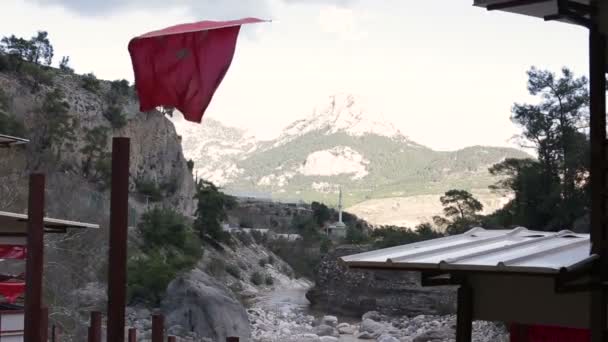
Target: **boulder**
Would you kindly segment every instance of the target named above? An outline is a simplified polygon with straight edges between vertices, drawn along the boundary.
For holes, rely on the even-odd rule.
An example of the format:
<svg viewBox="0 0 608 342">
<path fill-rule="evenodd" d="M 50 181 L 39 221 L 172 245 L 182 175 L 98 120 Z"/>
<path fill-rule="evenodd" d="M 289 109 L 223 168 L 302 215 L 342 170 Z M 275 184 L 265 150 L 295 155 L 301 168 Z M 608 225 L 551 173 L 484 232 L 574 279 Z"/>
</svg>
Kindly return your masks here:
<svg viewBox="0 0 608 342">
<path fill-rule="evenodd" d="M 400 342 L 400 340 L 393 336 L 386 334 L 384 334 L 377 338 L 377 342 Z"/>
<path fill-rule="evenodd" d="M 322 317 L 322 323 L 320 324 L 324 324 L 332 327 L 336 327 L 338 324 L 338 318 L 335 316 L 329 315 Z"/>
<path fill-rule="evenodd" d="M 355 327 L 347 323 L 341 323 L 337 325 L 337 329 L 339 333 L 340 334 L 344 334 L 351 335 L 355 333 L 356 329 Z"/>
<path fill-rule="evenodd" d="M 361 324 L 360 330 L 363 332 L 368 332 L 373 334 L 378 335 L 385 330 L 385 326 L 383 324 L 370 319 L 365 319 Z"/>
<path fill-rule="evenodd" d="M 193 332 L 200 336 L 223 342 L 228 336 L 237 336 L 247 342 L 251 336 L 250 325 L 247 314 L 244 308 L 232 295 L 226 287 L 199 269 L 196 269 L 175 279 L 168 286 L 166 296 L 162 306 L 167 326 L 181 325 L 189 332 Z"/>
<path fill-rule="evenodd" d="M 422 333 L 413 338 L 413 342 L 440 342 L 445 340 L 454 339 L 455 335 L 454 330 L 447 328 L 443 328 L 445 329 L 430 330 Z"/>
<path fill-rule="evenodd" d="M 366 340 L 372 340 L 376 338 L 374 334 L 364 331 L 362 332 L 361 332 L 355 336 L 359 339 Z"/>
<path fill-rule="evenodd" d="M 321 336 L 339 336 L 339 334 L 337 330 L 333 327 L 328 325 L 322 324 L 315 328 L 315 331 L 316 335 Z"/>
</svg>

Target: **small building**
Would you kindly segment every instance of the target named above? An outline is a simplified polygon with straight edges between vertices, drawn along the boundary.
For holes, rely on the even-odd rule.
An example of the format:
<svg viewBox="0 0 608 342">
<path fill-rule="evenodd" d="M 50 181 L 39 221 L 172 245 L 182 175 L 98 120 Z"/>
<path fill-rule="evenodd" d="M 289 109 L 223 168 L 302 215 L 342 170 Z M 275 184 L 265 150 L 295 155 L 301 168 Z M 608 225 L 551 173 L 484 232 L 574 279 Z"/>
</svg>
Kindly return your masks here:
<svg viewBox="0 0 608 342">
<path fill-rule="evenodd" d="M 556 232 L 533 231 L 521 227 L 511 230 L 488 230 L 481 228 L 474 228 L 462 234 L 342 257 L 341 261 L 351 268 L 374 270 L 415 271 L 421 272 L 422 286 L 458 285 L 457 341 L 471 341 L 471 320 L 502 321 L 513 327 L 512 341 L 530 341 L 529 337 L 517 340 L 516 327 L 523 327 L 544 330 L 545 336 L 574 336 L 569 342 L 588 341 L 588 329 L 590 322 L 591 294 L 587 291 L 589 270 L 600 256 L 590 253 L 591 244 L 589 234 L 576 234 L 567 230 Z M 545 339 L 544 341 L 558 341 L 555 339 Z"/>
</svg>

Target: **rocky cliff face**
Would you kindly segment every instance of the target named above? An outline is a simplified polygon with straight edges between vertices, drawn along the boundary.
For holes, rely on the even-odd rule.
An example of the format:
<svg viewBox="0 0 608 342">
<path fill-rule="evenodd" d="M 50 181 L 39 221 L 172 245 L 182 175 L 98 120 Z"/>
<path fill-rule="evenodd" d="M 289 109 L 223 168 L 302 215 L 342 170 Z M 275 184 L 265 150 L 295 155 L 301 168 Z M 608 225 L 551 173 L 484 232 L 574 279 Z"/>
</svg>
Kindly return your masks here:
<svg viewBox="0 0 608 342">
<path fill-rule="evenodd" d="M 455 289 L 448 287 L 420 287 L 419 276 L 414 272 L 372 271 L 350 270 L 338 262 L 338 258 L 342 256 L 359 253 L 368 250 L 368 248 L 359 246 L 342 246 L 325 256 L 320 265 L 315 282 L 315 287 L 307 293 L 307 298 L 317 308 L 338 314 L 354 316 L 359 316 L 368 311 L 377 311 L 387 315 L 404 315 L 408 316 L 425 315 L 443 315 L 455 312 Z"/>
</svg>

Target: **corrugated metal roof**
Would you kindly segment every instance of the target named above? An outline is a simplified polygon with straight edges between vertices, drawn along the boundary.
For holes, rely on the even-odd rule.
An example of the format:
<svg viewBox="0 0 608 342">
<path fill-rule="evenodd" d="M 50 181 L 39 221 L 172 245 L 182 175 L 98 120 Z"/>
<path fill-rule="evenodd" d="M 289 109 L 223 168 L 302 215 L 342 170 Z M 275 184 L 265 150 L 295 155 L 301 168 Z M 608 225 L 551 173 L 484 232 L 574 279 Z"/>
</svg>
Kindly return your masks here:
<svg viewBox="0 0 608 342">
<path fill-rule="evenodd" d="M 28 216 L 24 214 L 6 212 L 0 211 L 0 233 L 5 234 L 23 234 L 27 233 L 27 224 Z M 100 225 L 94 224 L 48 218 L 44 217 L 44 227 L 47 232 L 54 232 L 69 228 L 82 229 L 90 228 L 95 229 L 99 228 Z"/>
<path fill-rule="evenodd" d="M 347 256 L 341 258 L 349 267 L 368 268 L 392 268 L 416 270 L 473 271 L 494 271 L 554 274 L 564 269 L 568 270 L 593 260 L 596 256 L 590 256 L 590 239 L 588 234 L 576 234 L 570 231 L 551 232 L 533 231 L 520 227 L 512 230 L 488 230 L 481 228 L 474 228 L 462 234 Z"/>
<path fill-rule="evenodd" d="M 5 147 L 14 145 L 25 144 L 29 142 L 29 140 L 12 136 L 0 134 L 0 147 L 4 146 Z"/>
</svg>

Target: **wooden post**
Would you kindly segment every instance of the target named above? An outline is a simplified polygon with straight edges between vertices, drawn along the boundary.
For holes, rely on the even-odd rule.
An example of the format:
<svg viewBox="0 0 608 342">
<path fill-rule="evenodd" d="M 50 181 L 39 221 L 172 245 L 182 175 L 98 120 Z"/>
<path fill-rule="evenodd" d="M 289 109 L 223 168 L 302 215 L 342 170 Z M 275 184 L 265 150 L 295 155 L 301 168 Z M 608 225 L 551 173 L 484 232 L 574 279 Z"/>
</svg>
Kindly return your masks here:
<svg viewBox="0 0 608 342">
<path fill-rule="evenodd" d="M 51 335 L 51 342 L 59 342 L 60 340 L 60 329 L 58 326 L 54 325 L 52 326 Z"/>
<path fill-rule="evenodd" d="M 239 337 L 227 337 L 226 342 L 239 342 Z"/>
<path fill-rule="evenodd" d="M 128 331 L 128 342 L 136 342 L 137 340 L 137 336 L 136 329 L 134 328 L 130 328 Z"/>
<path fill-rule="evenodd" d="M 472 342 L 472 321 L 473 305 L 472 290 L 466 281 L 459 286 L 457 293 L 457 317 L 456 338 L 456 342 Z"/>
<path fill-rule="evenodd" d="M 95 311 L 90 313 L 90 324 L 88 338 L 88 342 L 101 342 L 101 332 L 102 320 L 102 316 L 101 312 Z"/>
<path fill-rule="evenodd" d="M 42 319 L 41 315 L 42 293 L 43 259 L 44 214 L 45 182 L 45 176 L 42 174 L 31 174 L 29 182 L 28 219 L 27 245 L 28 253 L 26 261 L 26 285 L 25 308 L 24 335 L 24 342 L 39 342 L 42 336 L 42 331 L 41 327 Z"/>
<path fill-rule="evenodd" d="M 608 264 L 607 228 L 606 197 L 608 193 L 606 178 L 608 174 L 606 148 L 606 83 L 605 79 L 606 69 L 606 38 L 599 32 L 599 18 L 595 13 L 592 17 L 593 24 L 590 30 L 589 44 L 590 72 L 590 126 L 591 160 L 590 168 L 591 210 L 590 220 L 591 226 L 591 252 L 600 256 L 599 260 L 593 265 L 591 278 L 592 284 L 590 314 L 591 342 L 603 342 L 607 340 L 606 327 L 607 316 L 606 307 L 607 303 L 606 292 L 602 285 L 606 278 L 606 268 Z"/>
<path fill-rule="evenodd" d="M 174 336 L 169 336 L 167 341 L 170 342 L 177 342 L 177 338 Z"/>
<path fill-rule="evenodd" d="M 164 338 L 164 316 L 161 314 L 154 314 L 152 317 L 152 342 L 163 342 Z"/>
<path fill-rule="evenodd" d="M 40 341 L 43 342 L 47 342 L 48 340 L 48 307 L 42 307 L 41 310 L 41 319 L 42 317 L 41 326 L 41 332 Z"/>
<path fill-rule="evenodd" d="M 130 142 L 129 138 L 114 137 L 112 146 L 111 204 L 110 213 L 109 263 L 108 296 L 107 342 L 124 342 L 125 338 L 126 275 L 128 208 L 129 173 Z"/>
</svg>

